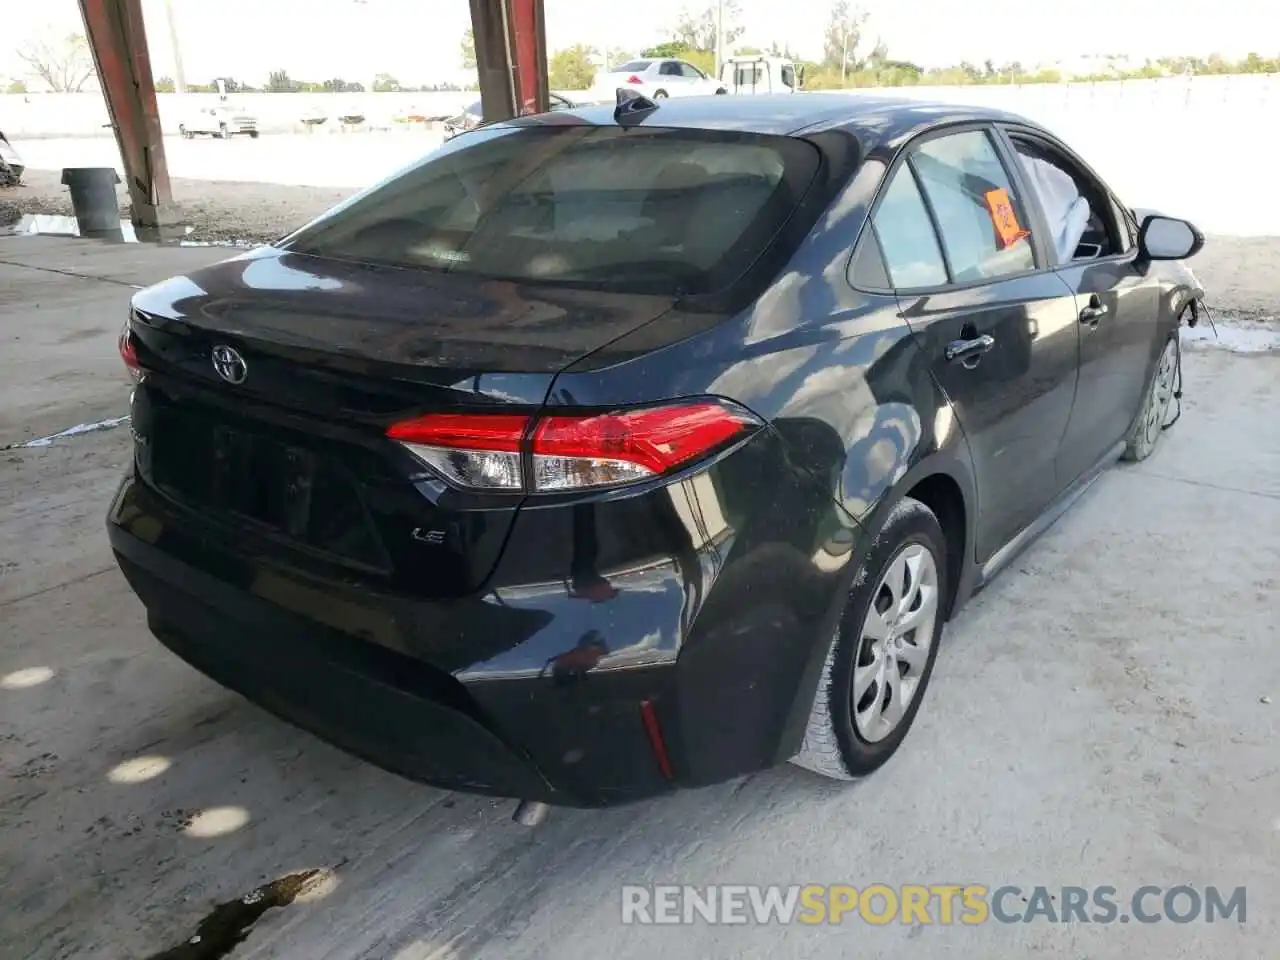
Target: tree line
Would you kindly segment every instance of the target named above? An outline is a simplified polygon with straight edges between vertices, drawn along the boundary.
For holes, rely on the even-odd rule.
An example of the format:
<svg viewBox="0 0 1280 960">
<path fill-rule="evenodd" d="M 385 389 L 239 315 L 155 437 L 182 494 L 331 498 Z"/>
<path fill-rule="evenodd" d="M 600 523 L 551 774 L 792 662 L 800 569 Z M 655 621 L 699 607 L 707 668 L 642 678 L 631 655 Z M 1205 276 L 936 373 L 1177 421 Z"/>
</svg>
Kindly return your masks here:
<svg viewBox="0 0 1280 960">
<path fill-rule="evenodd" d="M 744 31 L 739 0 L 723 0 L 723 49 L 738 54 L 764 54 L 787 57 L 805 66 L 805 88 L 814 90 L 882 86 L 1048 83 L 1134 79 L 1170 76 L 1280 73 L 1280 58 L 1251 53 L 1244 58 L 1169 56 L 1131 66 L 1124 57 L 1100 58 L 1095 73 L 1066 75 L 1060 68 L 1028 67 L 1018 61 L 971 63 L 929 68 L 891 56 L 885 44 L 868 33 L 868 15 L 851 0 L 833 0 L 822 38 L 822 56 L 816 61 L 801 58 L 786 46 L 773 43 L 767 48 L 736 46 Z M 591 88 L 600 69 L 615 68 L 636 56 L 684 59 L 711 74 L 714 70 L 717 35 L 717 6 L 711 3 L 704 10 L 684 11 L 669 31 L 669 40 L 641 50 L 608 49 L 579 44 L 553 51 L 548 60 L 549 83 L 554 89 L 581 90 Z M 83 34 L 45 36 L 14 51 L 32 76 L 53 92 L 81 92 L 96 75 L 88 44 Z M 318 81 L 294 80 L 286 70 L 275 70 L 259 86 L 230 77 L 221 78 L 227 93 L 269 92 L 290 93 L 368 92 L 364 83 L 336 77 Z M 475 80 L 462 85 L 447 82 L 416 86 L 402 83 L 389 73 L 377 74 L 370 92 L 431 92 L 476 89 Z M 477 57 L 471 29 L 461 37 L 459 54 L 464 69 L 475 70 Z M 190 92 L 217 92 L 217 79 L 185 86 Z M 3 89 L 9 93 L 28 93 L 28 85 L 24 79 L 11 79 Z M 172 92 L 177 88 L 172 78 L 161 76 L 155 81 L 158 92 Z"/>
<path fill-rule="evenodd" d="M 1028 67 L 1018 61 L 972 63 L 965 61 L 949 66 L 927 68 L 913 62 L 892 57 L 886 45 L 867 31 L 868 14 L 850 0 L 833 0 L 823 35 L 821 60 L 804 60 L 787 46 L 772 42 L 767 48 L 734 45 L 744 32 L 739 0 L 723 0 L 723 50 L 739 55 L 761 54 L 790 58 L 805 67 L 805 88 L 815 90 L 866 87 L 991 84 L 1084 82 L 1177 76 L 1280 73 L 1280 56 L 1268 58 L 1253 52 L 1242 58 L 1172 56 L 1145 61 L 1141 66 L 1131 66 L 1124 57 L 1097 58 L 1100 66 L 1095 72 L 1069 74 L 1054 67 Z M 641 57 L 684 59 L 710 74 L 714 72 L 717 31 L 717 4 L 700 11 L 685 11 L 671 28 L 669 40 L 638 52 Z M 580 43 L 554 52 L 548 57 L 549 85 L 555 89 L 578 90 L 591 88 L 598 70 L 614 68 L 635 56 L 624 50 L 605 51 Z M 463 63 L 474 68 L 474 47 L 469 30 L 463 41 Z"/>
</svg>

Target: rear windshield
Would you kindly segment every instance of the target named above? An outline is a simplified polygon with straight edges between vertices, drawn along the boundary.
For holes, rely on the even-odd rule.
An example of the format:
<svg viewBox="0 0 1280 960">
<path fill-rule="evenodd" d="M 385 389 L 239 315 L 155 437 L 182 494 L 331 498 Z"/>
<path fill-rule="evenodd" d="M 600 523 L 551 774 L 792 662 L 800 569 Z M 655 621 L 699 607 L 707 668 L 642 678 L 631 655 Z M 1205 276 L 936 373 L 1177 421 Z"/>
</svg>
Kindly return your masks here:
<svg viewBox="0 0 1280 960">
<path fill-rule="evenodd" d="M 652 61 L 646 60 L 633 60 L 616 67 L 612 68 L 612 72 L 644 72 L 649 66 Z"/>
<path fill-rule="evenodd" d="M 557 127 L 488 128 L 454 141 L 425 160 L 346 203 L 284 241 L 285 248 L 322 257 L 500 279 L 662 295 L 705 294 L 727 289 L 765 251 L 802 198 L 820 166 L 817 148 L 798 139 L 715 131 L 606 127 L 568 124 Z"/>
</svg>

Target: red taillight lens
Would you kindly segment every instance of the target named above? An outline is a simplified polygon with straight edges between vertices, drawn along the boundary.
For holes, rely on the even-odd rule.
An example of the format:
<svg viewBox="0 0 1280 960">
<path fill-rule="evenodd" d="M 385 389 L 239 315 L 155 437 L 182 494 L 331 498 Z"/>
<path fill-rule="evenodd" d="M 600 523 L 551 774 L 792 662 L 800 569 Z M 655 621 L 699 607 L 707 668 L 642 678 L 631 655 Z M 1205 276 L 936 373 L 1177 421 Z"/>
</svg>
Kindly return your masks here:
<svg viewBox="0 0 1280 960">
<path fill-rule="evenodd" d="M 745 431 L 753 422 L 749 416 L 715 402 L 698 402 L 585 417 L 550 417 L 539 421 L 533 440 L 535 490 L 562 490 L 630 482 L 670 471 L 718 447 Z"/>
<path fill-rule="evenodd" d="M 135 381 L 140 380 L 143 372 L 138 360 L 133 339 L 131 323 L 127 320 L 118 338 L 118 350 L 124 364 Z"/>
<path fill-rule="evenodd" d="M 387 432 L 389 437 L 400 442 L 420 460 L 456 485 L 481 490 L 523 490 L 521 443 L 529 423 L 528 417 L 505 415 L 435 414 L 391 425 Z"/>
<path fill-rule="evenodd" d="M 406 443 L 462 449 L 471 449 L 519 453 L 520 443 L 529 422 L 527 417 L 508 415 L 434 414 L 394 424 L 386 431 L 389 437 Z"/>
<path fill-rule="evenodd" d="M 393 425 L 386 433 L 453 484 L 475 489 L 547 492 L 568 491 L 624 484 L 660 475 L 688 464 L 757 428 L 761 423 L 747 411 L 719 401 L 695 401 L 650 408 L 584 416 L 552 416 L 541 419 L 527 443 L 528 419 L 517 415 L 455 414 L 430 415 Z M 522 449 L 531 453 L 532 477 L 526 479 L 522 466 Z"/>
<path fill-rule="evenodd" d="M 630 84 L 643 85 L 643 80 L 639 76 L 632 74 L 626 82 Z"/>
</svg>

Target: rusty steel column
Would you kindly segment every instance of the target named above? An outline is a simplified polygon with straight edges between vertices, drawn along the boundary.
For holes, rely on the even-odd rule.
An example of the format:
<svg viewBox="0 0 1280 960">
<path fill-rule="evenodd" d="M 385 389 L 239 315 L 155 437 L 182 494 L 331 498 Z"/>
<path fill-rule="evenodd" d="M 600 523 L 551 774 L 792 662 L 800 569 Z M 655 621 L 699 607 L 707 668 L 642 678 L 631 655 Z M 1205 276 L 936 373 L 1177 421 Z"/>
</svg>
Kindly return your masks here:
<svg viewBox="0 0 1280 960">
<path fill-rule="evenodd" d="M 172 220 L 174 214 L 171 191 L 143 18 L 141 0 L 78 0 L 98 74 L 122 160 L 131 201 L 132 221 L 138 227 L 159 227 Z"/>
<path fill-rule="evenodd" d="M 547 64 L 542 0 L 470 0 L 483 115 L 486 122 L 507 119 L 522 113 L 544 112 L 548 107 Z"/>
<path fill-rule="evenodd" d="M 521 113 L 543 113 L 549 109 L 548 73 L 543 0 L 508 0 L 514 52 L 516 91 Z"/>
</svg>

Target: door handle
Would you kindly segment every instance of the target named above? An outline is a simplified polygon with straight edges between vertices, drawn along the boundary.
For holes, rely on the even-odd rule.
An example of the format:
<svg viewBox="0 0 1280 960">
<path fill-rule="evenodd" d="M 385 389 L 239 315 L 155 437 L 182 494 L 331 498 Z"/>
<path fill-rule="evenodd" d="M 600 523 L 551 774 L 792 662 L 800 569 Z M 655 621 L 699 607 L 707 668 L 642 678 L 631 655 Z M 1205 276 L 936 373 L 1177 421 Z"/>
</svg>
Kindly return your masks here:
<svg viewBox="0 0 1280 960">
<path fill-rule="evenodd" d="M 946 346 L 944 356 L 948 362 L 963 361 L 968 367 L 976 363 L 980 357 L 995 346 L 995 338 L 988 334 L 984 334 L 974 338 L 957 340 L 953 341 Z"/>
<path fill-rule="evenodd" d="M 1102 303 L 1096 294 L 1091 296 L 1088 306 L 1081 310 L 1079 317 L 1080 322 L 1087 324 L 1092 327 L 1096 327 L 1103 316 L 1109 312 L 1108 306 Z"/>
</svg>

